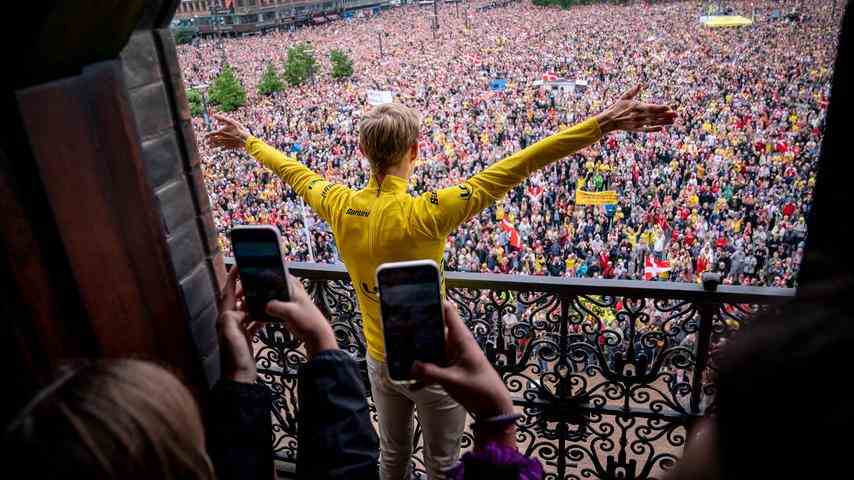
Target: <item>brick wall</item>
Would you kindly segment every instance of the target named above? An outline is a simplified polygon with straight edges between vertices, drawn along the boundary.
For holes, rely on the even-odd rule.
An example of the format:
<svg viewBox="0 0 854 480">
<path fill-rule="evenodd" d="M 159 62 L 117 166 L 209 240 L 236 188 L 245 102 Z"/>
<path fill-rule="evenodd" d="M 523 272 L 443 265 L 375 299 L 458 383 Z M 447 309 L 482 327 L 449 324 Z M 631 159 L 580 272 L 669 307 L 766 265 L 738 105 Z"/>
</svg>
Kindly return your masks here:
<svg viewBox="0 0 854 480">
<path fill-rule="evenodd" d="M 210 384 L 219 378 L 220 368 L 215 326 L 217 314 L 217 297 L 225 278 L 224 259 L 218 247 L 209 201 L 201 175 L 199 155 L 190 122 L 190 112 L 180 71 L 173 37 L 168 29 L 136 31 L 121 54 L 129 96 L 142 142 L 143 159 L 147 180 L 158 201 L 163 232 L 167 239 L 173 271 L 180 286 L 194 341 Z"/>
</svg>

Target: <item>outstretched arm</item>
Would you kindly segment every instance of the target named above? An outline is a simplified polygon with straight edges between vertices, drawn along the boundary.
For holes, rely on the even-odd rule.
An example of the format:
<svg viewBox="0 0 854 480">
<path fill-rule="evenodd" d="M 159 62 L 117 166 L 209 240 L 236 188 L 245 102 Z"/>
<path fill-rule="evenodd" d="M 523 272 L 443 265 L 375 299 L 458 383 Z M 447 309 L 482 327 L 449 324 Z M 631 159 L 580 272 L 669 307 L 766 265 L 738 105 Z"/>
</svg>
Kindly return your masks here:
<svg viewBox="0 0 854 480">
<path fill-rule="evenodd" d="M 672 124 L 676 114 L 669 107 L 638 102 L 633 98 L 640 92 L 640 85 L 621 96 L 619 101 L 598 115 L 556 134 L 550 136 L 492 165 L 461 184 L 434 192 L 429 192 L 420 197 L 416 203 L 413 218 L 415 230 L 432 237 L 443 237 L 459 225 L 496 201 L 536 171 L 593 143 L 611 131 L 621 130 L 639 132 L 652 132 L 661 131 L 665 125 Z"/>
<path fill-rule="evenodd" d="M 244 149 L 266 167 L 270 169 L 286 183 L 290 185 L 298 195 L 302 196 L 311 207 L 325 220 L 331 223 L 346 201 L 351 191 L 347 187 L 329 182 L 295 159 L 286 155 L 254 136 L 240 123 L 228 117 L 218 114 L 214 116 L 224 127 L 207 135 L 208 142 L 213 146 L 228 149 Z"/>
</svg>

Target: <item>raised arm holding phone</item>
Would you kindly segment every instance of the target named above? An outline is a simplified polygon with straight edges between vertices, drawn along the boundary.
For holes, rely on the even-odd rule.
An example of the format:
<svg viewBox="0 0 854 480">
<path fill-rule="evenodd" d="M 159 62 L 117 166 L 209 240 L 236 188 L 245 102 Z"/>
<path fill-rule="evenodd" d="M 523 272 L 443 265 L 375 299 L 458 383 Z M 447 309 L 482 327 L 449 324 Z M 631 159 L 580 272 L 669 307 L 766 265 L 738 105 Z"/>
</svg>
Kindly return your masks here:
<svg viewBox="0 0 854 480">
<path fill-rule="evenodd" d="M 331 326 L 308 296 L 298 280 L 290 276 L 291 302 L 270 301 L 266 310 L 270 316 L 282 320 L 290 331 L 305 343 L 310 360 L 302 369 L 299 381 L 300 415 L 298 475 L 302 478 L 375 478 L 378 452 L 376 437 L 370 419 L 366 396 L 356 362 L 350 355 L 339 350 Z M 429 363 L 416 363 L 413 370 L 414 377 L 426 384 L 439 384 L 475 418 L 475 451 L 451 471 L 452 478 L 461 478 L 467 467 L 485 475 L 497 473 L 510 463 L 534 475 L 524 478 L 541 478 L 542 470 L 540 464 L 519 454 L 516 447 L 515 428 L 512 421 L 489 422 L 497 417 L 510 416 L 514 410 L 509 391 L 488 361 L 452 303 L 446 301 L 443 305 L 446 330 L 446 366 Z M 495 459 L 494 451 L 501 451 L 500 461 Z"/>
</svg>

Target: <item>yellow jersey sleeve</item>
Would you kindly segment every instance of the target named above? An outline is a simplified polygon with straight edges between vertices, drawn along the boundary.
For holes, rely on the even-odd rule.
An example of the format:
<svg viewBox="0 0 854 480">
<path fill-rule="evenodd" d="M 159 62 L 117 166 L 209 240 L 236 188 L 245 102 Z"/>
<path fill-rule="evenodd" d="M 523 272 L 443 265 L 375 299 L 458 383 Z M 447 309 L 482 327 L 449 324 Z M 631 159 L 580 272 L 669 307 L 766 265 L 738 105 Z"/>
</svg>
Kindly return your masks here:
<svg viewBox="0 0 854 480">
<path fill-rule="evenodd" d="M 473 176 L 461 184 L 433 192 L 428 192 L 417 198 L 414 204 L 411 219 L 413 230 L 427 237 L 438 238 L 448 235 L 453 229 L 501 198 L 510 190 L 519 184 L 536 171 L 550 164 L 582 149 L 597 141 L 602 135 L 598 122 L 593 117 L 585 121 L 550 136 L 494 164 Z"/>
<path fill-rule="evenodd" d="M 343 185 L 331 183 L 293 158 L 289 157 L 255 137 L 251 135 L 245 142 L 246 151 L 266 167 L 270 169 L 286 183 L 292 187 L 296 193 L 305 199 L 312 209 L 316 212 L 336 230 L 338 219 L 352 191 Z"/>
</svg>

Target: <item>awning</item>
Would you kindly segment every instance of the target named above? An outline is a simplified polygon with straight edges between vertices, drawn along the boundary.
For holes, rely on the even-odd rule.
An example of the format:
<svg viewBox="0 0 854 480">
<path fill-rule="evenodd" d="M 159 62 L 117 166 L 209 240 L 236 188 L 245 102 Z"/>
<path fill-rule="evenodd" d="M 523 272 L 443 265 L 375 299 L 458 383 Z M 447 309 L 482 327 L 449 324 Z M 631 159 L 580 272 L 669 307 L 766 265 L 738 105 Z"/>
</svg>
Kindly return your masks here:
<svg viewBox="0 0 854 480">
<path fill-rule="evenodd" d="M 753 24 L 753 21 L 743 16 L 706 16 L 701 18 L 701 22 L 706 26 L 714 28 L 725 27 L 735 27 L 748 26 Z"/>
</svg>

